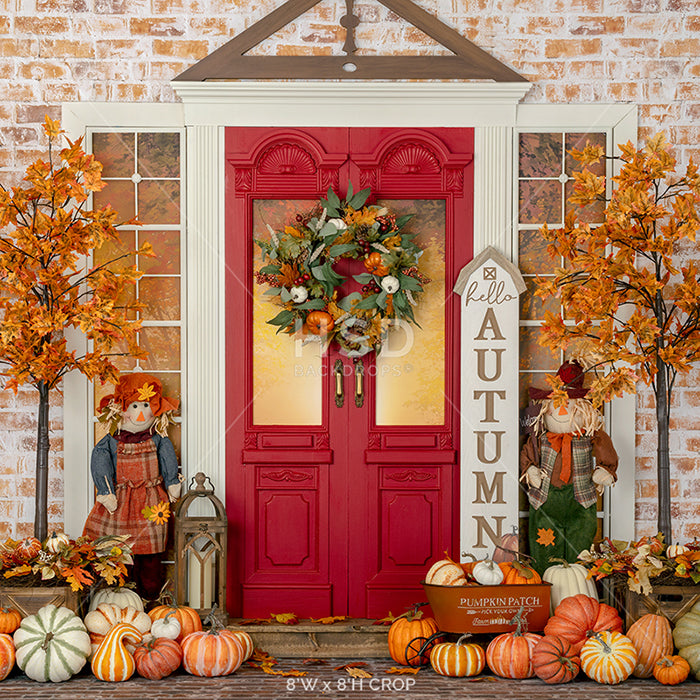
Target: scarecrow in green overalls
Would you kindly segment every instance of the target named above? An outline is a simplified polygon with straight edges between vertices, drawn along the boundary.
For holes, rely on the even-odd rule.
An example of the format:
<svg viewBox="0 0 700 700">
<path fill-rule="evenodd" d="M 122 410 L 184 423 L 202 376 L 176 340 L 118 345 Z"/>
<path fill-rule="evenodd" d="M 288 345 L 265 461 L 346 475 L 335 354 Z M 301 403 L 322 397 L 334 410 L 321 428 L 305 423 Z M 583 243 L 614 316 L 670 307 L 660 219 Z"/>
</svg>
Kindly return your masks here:
<svg viewBox="0 0 700 700">
<path fill-rule="evenodd" d="M 583 387 L 584 374 L 581 365 L 576 361 L 563 363 L 557 374 L 564 384 L 569 399 L 566 405 L 556 407 L 550 391 L 530 387 L 530 397 L 538 409 L 531 434 L 521 450 L 520 461 L 521 478 L 527 483 L 530 507 L 529 518 L 529 545 L 535 568 L 541 573 L 551 564 L 550 557 L 575 562 L 579 553 L 591 546 L 597 531 L 596 501 L 604 487 L 612 485 L 616 480 L 618 456 L 607 433 L 602 429 L 603 416 L 586 397 L 588 390 Z"/>
</svg>

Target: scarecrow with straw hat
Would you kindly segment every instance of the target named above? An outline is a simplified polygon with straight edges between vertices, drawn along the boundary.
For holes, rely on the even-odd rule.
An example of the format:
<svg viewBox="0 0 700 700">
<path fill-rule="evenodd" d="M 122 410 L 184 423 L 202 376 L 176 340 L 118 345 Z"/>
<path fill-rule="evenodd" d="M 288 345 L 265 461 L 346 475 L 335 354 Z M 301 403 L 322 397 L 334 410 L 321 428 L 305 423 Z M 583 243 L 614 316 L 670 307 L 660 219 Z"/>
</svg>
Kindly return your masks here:
<svg viewBox="0 0 700 700">
<path fill-rule="evenodd" d="M 536 407 L 531 433 L 521 450 L 520 461 L 521 479 L 527 483 L 530 508 L 529 517 L 529 544 L 535 567 L 541 574 L 549 565 L 552 557 L 574 562 L 581 551 L 590 548 L 597 530 L 596 499 L 605 486 L 611 486 L 616 480 L 618 457 L 610 438 L 603 429 L 603 416 L 586 397 L 588 390 L 583 386 L 584 374 L 582 366 L 576 361 L 562 363 L 557 373 L 569 398 L 564 404 L 554 399 L 552 391 L 530 387 L 530 396 Z"/>
<path fill-rule="evenodd" d="M 86 520 L 83 534 L 94 538 L 105 535 L 130 535 L 129 544 L 134 555 L 133 575 L 139 592 L 145 598 L 155 599 L 163 584 L 161 553 L 166 550 L 167 522 L 166 505 L 179 498 L 181 486 L 178 471 L 178 463 L 173 444 L 167 436 L 167 428 L 180 402 L 163 396 L 161 381 L 143 372 L 120 376 L 113 394 L 104 397 L 99 405 L 100 420 L 108 422 L 112 431 L 96 444 L 91 455 L 91 473 L 97 493 L 96 502 Z M 154 512 L 159 517 L 149 517 L 145 514 Z"/>
</svg>

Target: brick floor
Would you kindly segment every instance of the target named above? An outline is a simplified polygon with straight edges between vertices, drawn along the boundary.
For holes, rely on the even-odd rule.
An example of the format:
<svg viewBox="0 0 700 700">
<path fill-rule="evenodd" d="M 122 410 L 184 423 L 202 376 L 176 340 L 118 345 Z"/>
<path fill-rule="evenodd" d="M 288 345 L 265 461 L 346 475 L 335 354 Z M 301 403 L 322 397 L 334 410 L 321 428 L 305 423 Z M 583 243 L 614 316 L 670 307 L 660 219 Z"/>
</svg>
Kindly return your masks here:
<svg viewBox="0 0 700 700">
<path fill-rule="evenodd" d="M 416 676 L 390 675 L 385 672 L 395 664 L 390 660 L 368 660 L 365 670 L 373 674 L 372 678 L 354 679 L 336 667 L 347 662 L 340 660 L 327 660 L 323 665 L 305 665 L 301 659 L 279 659 L 280 670 L 300 669 L 309 673 L 303 678 L 272 676 L 246 665 L 230 676 L 212 679 L 197 678 L 181 672 L 158 682 L 135 677 L 125 683 L 106 683 L 98 680 L 85 671 L 67 682 L 55 684 L 41 684 L 30 680 L 15 670 L 11 676 L 0 684 L 0 699 L 27 700 L 50 698 L 57 700 L 198 700 L 203 697 L 209 700 L 245 699 L 250 700 L 308 700 L 319 698 L 346 700 L 354 699 L 431 700 L 443 697 L 464 697 L 470 700 L 490 700 L 494 698 L 538 700 L 566 700 L 573 698 L 592 700 L 622 699 L 629 700 L 698 700 L 700 696 L 700 683 L 693 680 L 676 687 L 665 687 L 653 680 L 631 679 L 617 686 L 602 686 L 583 678 L 567 685 L 549 686 L 537 679 L 514 681 L 501 679 L 487 673 L 477 679 L 457 679 L 441 677 L 427 668 L 422 668 Z"/>
</svg>

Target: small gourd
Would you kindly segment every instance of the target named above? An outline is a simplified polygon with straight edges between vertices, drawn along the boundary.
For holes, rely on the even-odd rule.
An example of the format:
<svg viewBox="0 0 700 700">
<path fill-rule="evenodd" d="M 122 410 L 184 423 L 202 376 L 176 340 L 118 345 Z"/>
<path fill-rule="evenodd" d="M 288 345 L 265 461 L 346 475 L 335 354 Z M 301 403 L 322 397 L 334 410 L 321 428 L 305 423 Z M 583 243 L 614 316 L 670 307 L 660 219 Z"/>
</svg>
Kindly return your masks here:
<svg viewBox="0 0 700 700">
<path fill-rule="evenodd" d="M 667 547 L 666 553 L 666 557 L 672 559 L 687 553 L 691 550 L 686 546 L 678 544 L 672 544 Z"/>
<path fill-rule="evenodd" d="M 56 532 L 54 531 L 47 539 L 45 543 L 45 549 L 54 554 L 58 553 L 62 547 L 68 546 L 70 544 L 70 540 L 67 534 L 63 532 Z"/>
<path fill-rule="evenodd" d="M 677 655 L 668 655 L 660 658 L 654 666 L 653 673 L 655 679 L 665 685 L 676 685 L 685 681 L 690 673 L 690 665 L 685 659 Z"/>
<path fill-rule="evenodd" d="M 472 570 L 472 575 L 477 582 L 483 585 L 498 585 L 503 581 L 504 577 L 503 570 L 493 561 L 489 559 L 485 559 L 476 563 Z"/>
<path fill-rule="evenodd" d="M 142 642 L 142 635 L 136 627 L 128 623 L 119 623 L 110 630 L 98 648 L 92 660 L 91 666 L 93 674 L 101 681 L 120 682 L 128 680 L 135 673 L 135 663 L 133 655 L 126 648 L 124 640 L 128 638 L 135 643 Z"/>
<path fill-rule="evenodd" d="M 475 676 L 482 672 L 486 663 L 485 653 L 481 645 L 465 642 L 472 635 L 464 634 L 455 642 L 445 642 L 436 644 L 430 651 L 430 664 L 434 671 L 440 675 L 452 677 L 468 677 Z"/>
<path fill-rule="evenodd" d="M 174 617 L 176 611 L 171 611 L 164 617 L 153 621 L 151 627 L 151 633 L 154 638 L 165 638 L 175 640 L 179 637 L 182 628 L 180 623 L 176 617 Z"/>
<path fill-rule="evenodd" d="M 0 633 L 7 634 L 11 634 L 21 625 L 22 615 L 16 608 L 0 608 Z"/>
</svg>

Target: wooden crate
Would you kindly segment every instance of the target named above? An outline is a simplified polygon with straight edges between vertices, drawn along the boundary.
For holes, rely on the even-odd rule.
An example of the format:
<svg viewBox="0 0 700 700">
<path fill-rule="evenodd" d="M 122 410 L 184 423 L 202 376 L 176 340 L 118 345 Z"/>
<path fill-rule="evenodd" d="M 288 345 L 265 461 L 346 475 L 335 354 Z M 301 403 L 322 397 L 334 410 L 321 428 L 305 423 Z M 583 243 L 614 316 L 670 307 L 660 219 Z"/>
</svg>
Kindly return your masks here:
<svg viewBox="0 0 700 700">
<path fill-rule="evenodd" d="M 46 587 L 7 587 L 0 587 L 0 607 L 7 607 L 16 608 L 24 617 L 34 614 L 43 606 L 49 604 L 66 607 L 77 613 L 80 602 L 80 596 L 68 586 Z"/>
<path fill-rule="evenodd" d="M 627 588 L 624 599 L 624 616 L 626 624 L 626 630 L 634 622 L 645 614 L 659 612 L 664 615 L 674 624 L 680 617 L 691 609 L 695 603 L 700 600 L 700 586 L 684 586 L 664 585 L 662 586 L 654 586 L 652 593 L 648 595 L 634 593 Z"/>
</svg>

